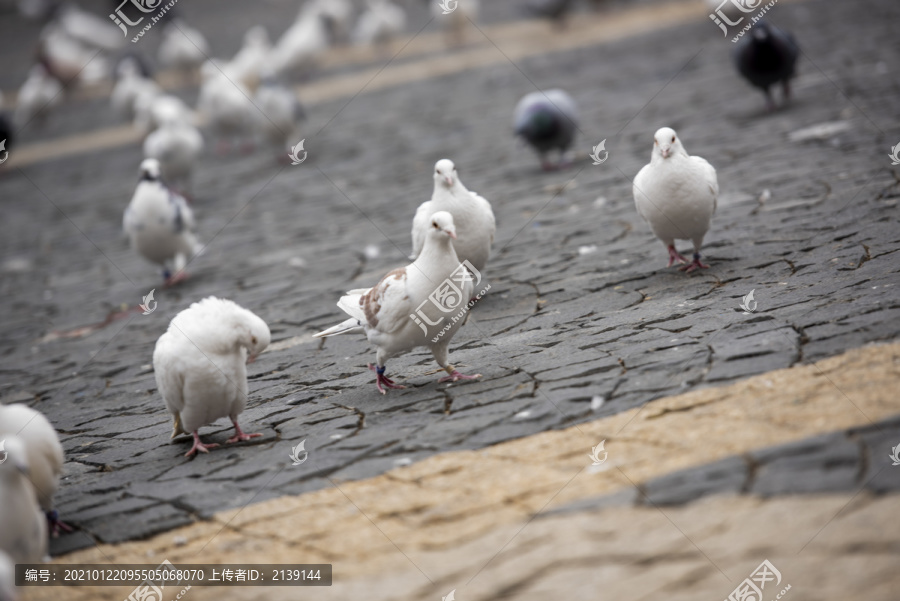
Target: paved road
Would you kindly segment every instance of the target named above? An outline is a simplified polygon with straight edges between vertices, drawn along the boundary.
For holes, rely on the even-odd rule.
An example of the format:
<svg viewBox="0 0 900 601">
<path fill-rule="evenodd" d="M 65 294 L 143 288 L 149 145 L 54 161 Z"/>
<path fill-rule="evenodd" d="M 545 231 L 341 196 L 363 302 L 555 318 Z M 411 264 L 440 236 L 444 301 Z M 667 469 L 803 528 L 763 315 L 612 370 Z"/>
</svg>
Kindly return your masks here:
<svg viewBox="0 0 900 601">
<path fill-rule="evenodd" d="M 870 342 L 894 340 L 899 332 L 897 206 L 900 182 L 886 154 L 900 140 L 894 24 L 900 5 L 884 0 L 853 4 L 819 0 L 781 5 L 776 21 L 796 32 L 805 50 L 792 107 L 772 115 L 762 114 L 762 97 L 738 80 L 728 59 L 729 46 L 707 20 L 593 47 L 448 76 L 315 105 L 310 111 L 309 160 L 298 167 L 281 167 L 268 152 L 205 158 L 197 178 L 196 212 L 208 251 L 191 265 L 193 279 L 177 290 L 160 290 L 155 272 L 128 249 L 120 234 L 121 212 L 133 189 L 140 152 L 137 146 L 49 162 L 0 174 L 6 233 L 3 239 L 2 402 L 27 401 L 48 415 L 61 434 L 68 459 L 58 509 L 81 532 L 55 541 L 55 551 L 146 536 L 248 502 L 332 486 L 328 479 L 360 479 L 439 452 L 473 448 L 610 415 L 660 397 L 826 357 Z M 412 211 L 430 195 L 432 163 L 443 156 L 455 159 L 465 183 L 493 202 L 500 230 L 486 275 L 492 286 L 452 345 L 451 358 L 460 368 L 485 374 L 481 382 L 439 386 L 430 355 L 420 351 L 388 363 L 408 390 L 378 396 L 366 364 L 374 355 L 363 339 L 333 338 L 321 349 L 308 336 L 341 317 L 334 303 L 345 289 L 367 285 L 406 259 Z M 149 366 L 155 341 L 178 310 L 209 294 L 226 296 L 262 315 L 272 329 L 275 347 L 251 367 L 250 402 L 242 422 L 264 437 L 187 461 L 184 443 L 169 443 L 170 425 Z M 711 269 L 693 277 L 665 269 L 665 251 L 635 214 L 629 181 L 648 158 L 653 130 L 665 124 L 676 128 L 689 152 L 707 157 L 717 167 L 723 196 L 705 249 Z M 566 87 L 582 107 L 582 158 L 569 171 L 545 175 L 508 134 L 514 101 L 536 87 Z M 42 341 L 49 333 L 100 322 L 121 303 L 134 304 L 154 287 L 159 307 L 149 317 L 133 314 L 81 338 Z M 846 130 L 818 141 L 790 142 L 787 134 L 812 124 L 846 122 Z M 98 101 L 63 108 L 69 126 L 83 114 L 99 122 Z M 609 161 L 594 167 L 583 156 L 600 139 L 607 139 Z M 288 469 L 290 448 L 305 439 L 308 462 Z M 223 443 L 227 430 L 224 423 L 203 429 L 204 438 Z M 739 310 L 741 298 L 754 289 L 758 307 L 751 315 Z M 362 250 L 377 244 L 380 256 L 367 260 Z M 756 199 L 767 188 L 772 198 L 761 208 Z"/>
</svg>

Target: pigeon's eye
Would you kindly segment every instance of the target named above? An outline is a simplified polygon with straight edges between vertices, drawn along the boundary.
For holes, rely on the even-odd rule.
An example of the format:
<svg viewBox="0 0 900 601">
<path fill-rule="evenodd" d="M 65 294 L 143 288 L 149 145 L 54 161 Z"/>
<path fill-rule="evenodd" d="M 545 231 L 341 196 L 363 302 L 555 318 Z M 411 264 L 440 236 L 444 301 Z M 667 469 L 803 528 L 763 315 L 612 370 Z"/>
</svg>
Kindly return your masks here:
<svg viewBox="0 0 900 601">
<path fill-rule="evenodd" d="M 439 229 L 439 225 L 435 222 L 432 223 L 434 224 L 432 224 L 435 229 Z"/>
<path fill-rule="evenodd" d="M 258 344 L 257 343 L 257 338 L 254 336 L 252 336 L 251 339 L 251 343 L 254 345 Z"/>
<path fill-rule="evenodd" d="M 677 138 L 673 135 L 672 139 L 670 140 L 674 143 L 676 139 Z"/>
<path fill-rule="evenodd" d="M 654 145 L 658 145 L 658 140 L 654 139 Z"/>
</svg>

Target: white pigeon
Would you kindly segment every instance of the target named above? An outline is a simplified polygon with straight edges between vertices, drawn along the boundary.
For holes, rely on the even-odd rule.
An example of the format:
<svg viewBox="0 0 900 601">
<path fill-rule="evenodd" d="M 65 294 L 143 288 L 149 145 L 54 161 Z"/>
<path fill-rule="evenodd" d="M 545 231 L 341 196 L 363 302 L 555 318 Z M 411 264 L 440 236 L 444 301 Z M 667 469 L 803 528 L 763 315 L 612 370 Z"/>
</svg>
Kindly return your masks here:
<svg viewBox="0 0 900 601">
<path fill-rule="evenodd" d="M 5 437 L 3 442 L 6 455 L 6 460 L 0 464 L 0 549 L 6 553 L 17 563 L 40 563 L 47 554 L 47 527 L 46 518 L 41 512 L 34 489 L 30 481 L 31 469 L 25 443 L 17 436 Z"/>
<path fill-rule="evenodd" d="M 172 19 L 163 26 L 162 36 L 158 52 L 158 58 L 161 65 L 187 72 L 195 70 L 208 60 L 209 48 L 208 42 L 200 31 L 187 25 L 182 19 Z"/>
<path fill-rule="evenodd" d="M 43 123 L 49 111 L 61 102 L 63 93 L 63 88 L 59 81 L 49 74 L 44 66 L 39 63 L 32 67 L 26 80 L 18 91 L 14 119 L 21 128 L 37 116 L 38 123 Z"/>
<path fill-rule="evenodd" d="M 202 443 L 198 433 L 200 427 L 210 424 L 223 417 L 230 417 L 236 433 L 228 442 L 238 442 L 261 436 L 261 434 L 244 434 L 237 421 L 246 406 L 248 390 L 246 364 L 252 362 L 270 344 L 270 331 L 265 322 L 255 314 L 229 300 L 209 296 L 180 312 L 174 317 L 167 331 L 158 339 L 153 356 L 153 360 L 156 382 L 168 410 L 175 417 L 172 438 L 184 433 L 193 435 L 194 445 L 184 456 L 191 456 L 219 445 Z"/>
<path fill-rule="evenodd" d="M 54 20 L 47 24 L 40 34 L 37 50 L 38 59 L 45 67 L 50 74 L 67 87 L 76 83 L 96 83 L 107 79 L 111 70 L 107 58 L 96 47 L 92 47 L 71 36 L 60 22 Z"/>
<path fill-rule="evenodd" d="M 124 39 L 119 28 L 106 19 L 82 9 L 74 3 L 68 2 L 61 6 L 56 16 L 57 21 L 69 36 L 90 47 L 110 51 L 120 49 L 124 43 Z"/>
<path fill-rule="evenodd" d="M 162 95 L 162 91 L 156 82 L 142 75 L 140 65 L 131 57 L 127 57 L 121 61 L 116 70 L 117 80 L 110 97 L 112 107 L 118 113 L 128 119 L 133 119 L 136 114 L 136 107 L 140 106 L 147 112 L 153 99 Z"/>
<path fill-rule="evenodd" d="M 156 158 L 160 162 L 162 174 L 166 182 L 183 193 L 191 189 L 192 174 L 195 165 L 202 153 L 204 145 L 202 136 L 198 129 L 191 124 L 177 119 L 166 119 L 159 128 L 150 133 L 144 141 L 143 148 L 144 158 Z"/>
<path fill-rule="evenodd" d="M 166 285 L 172 285 L 186 278 L 185 268 L 189 259 L 201 249 L 194 233 L 195 224 L 193 214 L 185 199 L 168 188 L 161 180 L 161 168 L 158 160 L 150 158 L 143 161 L 140 168 L 141 177 L 130 203 L 124 213 L 123 226 L 130 239 L 132 246 L 147 260 L 162 266 Z"/>
<path fill-rule="evenodd" d="M 353 38 L 354 43 L 361 45 L 378 44 L 386 44 L 405 30 L 407 21 L 406 13 L 404 9 L 388 0 L 367 0 L 367 8 L 360 16 L 354 29 Z"/>
<path fill-rule="evenodd" d="M 354 8 L 353 3 L 349 0 L 311 0 L 311 3 L 315 5 L 324 20 L 332 42 L 339 43 L 345 43 L 349 41 L 351 30 L 351 21 L 354 15 Z"/>
<path fill-rule="evenodd" d="M 71 530 L 68 526 L 59 521 L 57 512 L 54 508 L 53 499 L 58 489 L 64 460 L 64 453 L 56 431 L 43 414 L 23 404 L 0 405 L 0 441 L 8 436 L 17 436 L 24 444 L 30 468 L 29 478 L 35 490 L 40 506 L 46 514 L 54 533 L 60 529 Z"/>
<path fill-rule="evenodd" d="M 329 46 L 330 38 L 325 18 L 320 7 L 314 3 L 309 3 L 303 6 L 294 23 L 282 34 L 270 55 L 270 65 L 274 72 L 281 75 L 294 71 L 302 72 L 312 70 L 320 56 Z"/>
<path fill-rule="evenodd" d="M 638 213 L 650 226 L 652 231 L 669 250 L 669 267 L 675 262 L 687 263 L 687 259 L 678 253 L 673 243 L 677 239 L 690 239 L 694 246 L 693 261 L 679 269 L 690 272 L 698 268 L 709 268 L 700 261 L 702 244 L 717 206 L 719 188 L 715 169 L 704 158 L 688 155 L 675 131 L 664 126 L 655 133 L 650 163 L 644 166 L 633 180 L 633 192 Z"/>
<path fill-rule="evenodd" d="M 204 115 L 213 137 L 218 138 L 219 152 L 223 151 L 237 140 L 244 139 L 251 134 L 254 122 L 253 107 L 249 90 L 227 71 L 227 65 L 223 68 L 209 60 L 202 68 L 203 83 L 200 89 L 197 106 L 199 112 Z"/>
<path fill-rule="evenodd" d="M 257 25 L 245 31 L 242 47 L 228 64 L 228 71 L 249 90 L 255 90 L 259 83 L 272 51 L 272 45 L 266 28 L 261 25 Z"/>
<path fill-rule="evenodd" d="M 178 122 L 191 123 L 195 122 L 195 116 L 193 111 L 183 100 L 171 94 L 152 95 L 148 94 L 139 97 L 135 103 L 135 111 L 134 126 L 144 132 L 149 132 L 166 123 Z"/>
<path fill-rule="evenodd" d="M 465 31 L 471 23 L 477 22 L 480 9 L 480 0 L 457 0 L 452 12 L 446 13 L 441 2 L 431 2 L 432 16 L 443 26 L 448 44 L 461 45 L 465 38 Z M 453 6 L 452 2 L 449 6 Z"/>
<path fill-rule="evenodd" d="M 485 266 L 488 260 L 496 230 L 495 218 L 490 203 L 479 195 L 468 190 L 461 181 L 453 162 L 448 159 L 441 159 L 435 164 L 433 197 L 419 206 L 414 217 L 412 229 L 413 257 L 418 257 L 424 245 L 428 222 L 435 212 L 445 211 L 450 213 L 459 232 L 458 238 L 452 243 L 460 261 L 469 261 L 476 270 L 481 271 Z"/>
<path fill-rule="evenodd" d="M 471 273 L 459 264 L 452 242 L 457 236 L 452 214 L 441 211 L 430 216 L 430 220 L 423 226 L 425 241 L 418 258 L 409 266 L 390 271 L 374 288 L 351 290 L 339 300 L 338 306 L 351 317 L 343 322 L 314 335 L 314 337 L 326 337 L 347 332 L 364 331 L 370 343 L 376 347 L 376 366 L 368 365 L 376 374 L 376 387 L 383 395 L 385 388 L 404 388 L 385 376 L 385 364 L 388 359 L 423 345 L 430 350 L 436 361 L 449 375 L 441 378 L 440 382 L 479 378 L 480 374 L 471 376 L 460 373 L 449 362 L 448 348 L 450 340 L 462 324 L 474 287 Z"/>
<path fill-rule="evenodd" d="M 15 584 L 15 563 L 7 553 L 0 549 L 0 601 L 18 601 L 19 598 Z"/>
<path fill-rule="evenodd" d="M 295 140 L 295 136 L 300 121 L 305 118 L 305 112 L 294 92 L 280 83 L 273 77 L 265 75 L 253 98 L 257 109 L 257 121 L 260 132 L 269 142 L 278 146 L 280 150 L 287 150 Z"/>
</svg>

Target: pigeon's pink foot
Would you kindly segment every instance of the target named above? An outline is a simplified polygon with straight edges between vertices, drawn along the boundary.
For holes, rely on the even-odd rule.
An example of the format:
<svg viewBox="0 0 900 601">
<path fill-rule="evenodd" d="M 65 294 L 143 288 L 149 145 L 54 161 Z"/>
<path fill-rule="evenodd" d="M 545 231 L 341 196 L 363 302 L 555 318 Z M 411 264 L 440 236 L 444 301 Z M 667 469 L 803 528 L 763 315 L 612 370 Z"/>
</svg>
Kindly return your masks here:
<svg viewBox="0 0 900 601">
<path fill-rule="evenodd" d="M 233 443 L 242 441 L 246 441 L 256 437 L 260 437 L 263 435 L 261 433 L 257 433 L 247 434 L 243 432 L 236 420 L 233 420 L 233 424 L 236 431 L 235 435 L 227 440 L 227 443 Z"/>
<path fill-rule="evenodd" d="M 396 384 L 389 378 L 384 375 L 386 368 L 385 366 L 377 367 L 369 363 L 368 368 L 376 372 L 376 386 L 381 394 L 386 394 L 385 386 L 391 389 L 405 389 L 405 386 Z"/>
<path fill-rule="evenodd" d="M 541 159 L 541 166 L 542 170 L 546 172 L 551 172 L 556 171 L 560 168 L 559 164 L 551 162 L 545 159 Z"/>
<path fill-rule="evenodd" d="M 682 264 L 684 264 L 688 262 L 686 258 L 678 253 L 673 244 L 668 246 L 669 256 L 669 261 L 667 267 L 671 267 L 676 261 Z"/>
<path fill-rule="evenodd" d="M 198 451 L 204 453 L 208 453 L 210 448 L 214 448 L 220 446 L 216 443 L 203 444 L 200 440 L 198 432 L 194 430 L 193 434 L 194 442 L 192 448 L 183 456 L 190 457 L 196 454 Z"/>
<path fill-rule="evenodd" d="M 68 525 L 59 519 L 58 511 L 54 509 L 46 512 L 46 515 L 51 536 L 55 538 L 59 536 L 60 531 L 63 531 L 67 533 L 73 532 L 73 528 Z"/>
<path fill-rule="evenodd" d="M 477 379 L 483 376 L 480 374 L 470 375 L 466 375 L 454 369 L 453 369 L 448 376 L 443 377 L 439 379 L 439 383 L 448 382 L 446 381 L 455 382 L 461 380 L 470 380 Z"/>
<path fill-rule="evenodd" d="M 171 287 L 176 285 L 188 279 L 188 274 L 183 271 L 179 271 L 172 275 L 166 275 L 164 283 L 164 287 Z"/>
<path fill-rule="evenodd" d="M 689 273 L 696 269 L 708 269 L 709 265 L 705 264 L 700 261 L 700 253 L 693 253 L 694 260 L 690 264 L 679 267 L 679 270 Z"/>
</svg>

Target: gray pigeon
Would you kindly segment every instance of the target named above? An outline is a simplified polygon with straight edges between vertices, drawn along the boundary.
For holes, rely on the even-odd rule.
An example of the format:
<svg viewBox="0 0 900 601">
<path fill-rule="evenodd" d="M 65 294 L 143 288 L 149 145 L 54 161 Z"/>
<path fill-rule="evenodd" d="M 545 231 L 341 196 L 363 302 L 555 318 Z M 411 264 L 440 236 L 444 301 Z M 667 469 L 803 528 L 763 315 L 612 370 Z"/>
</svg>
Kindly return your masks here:
<svg viewBox="0 0 900 601">
<path fill-rule="evenodd" d="M 515 134 L 525 139 L 538 153 L 544 170 L 553 170 L 564 164 L 566 151 L 573 144 L 578 126 L 578 112 L 574 101 L 568 93 L 560 89 L 534 92 L 523 97 L 516 106 L 514 114 L 514 124 Z M 559 160 L 556 164 L 549 162 L 546 155 L 552 150 L 558 150 L 560 154 Z"/>
<path fill-rule="evenodd" d="M 796 64 L 800 51 L 793 35 L 764 21 L 759 21 L 754 26 L 749 35 L 740 40 L 734 50 L 733 58 L 739 73 L 754 86 L 761 89 L 766 97 L 767 108 L 772 111 L 776 106 L 769 88 L 781 82 L 786 102 L 790 97 L 790 79 L 794 77 Z"/>
</svg>

